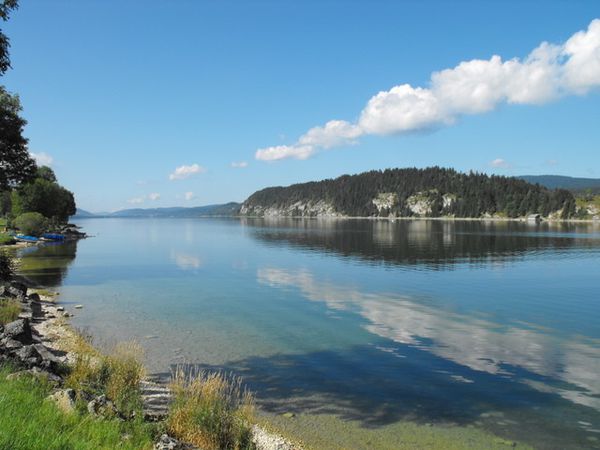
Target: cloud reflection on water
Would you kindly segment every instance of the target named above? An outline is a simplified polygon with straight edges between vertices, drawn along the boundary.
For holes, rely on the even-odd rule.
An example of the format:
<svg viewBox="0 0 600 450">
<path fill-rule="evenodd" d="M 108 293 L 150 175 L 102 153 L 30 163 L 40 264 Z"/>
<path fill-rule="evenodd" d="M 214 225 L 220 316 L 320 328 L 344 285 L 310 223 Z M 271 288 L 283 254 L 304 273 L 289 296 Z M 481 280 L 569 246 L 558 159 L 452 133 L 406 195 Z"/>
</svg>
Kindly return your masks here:
<svg viewBox="0 0 600 450">
<path fill-rule="evenodd" d="M 306 298 L 312 301 L 324 302 L 330 309 L 355 312 L 367 321 L 364 327 L 370 332 L 398 343 L 415 347 L 474 370 L 515 379 L 543 392 L 553 392 L 570 401 L 600 410 L 600 342 L 587 339 L 561 338 L 531 327 L 501 324 L 485 319 L 432 307 L 407 296 L 362 292 L 351 287 L 338 285 L 328 281 L 320 281 L 307 269 L 294 271 L 277 268 L 260 268 L 257 273 L 257 278 L 260 283 L 275 287 L 299 289 Z"/>
</svg>

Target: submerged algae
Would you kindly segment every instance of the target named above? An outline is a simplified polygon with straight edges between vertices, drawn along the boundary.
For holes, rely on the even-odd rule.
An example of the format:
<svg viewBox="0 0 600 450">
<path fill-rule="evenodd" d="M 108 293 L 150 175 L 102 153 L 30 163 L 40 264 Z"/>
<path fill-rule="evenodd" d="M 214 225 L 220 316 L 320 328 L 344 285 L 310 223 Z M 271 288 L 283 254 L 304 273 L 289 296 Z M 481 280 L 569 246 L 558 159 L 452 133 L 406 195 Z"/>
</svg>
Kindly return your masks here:
<svg viewBox="0 0 600 450">
<path fill-rule="evenodd" d="M 403 421 L 379 427 L 363 427 L 359 421 L 345 420 L 329 414 L 298 414 L 292 418 L 271 414 L 260 417 L 265 427 L 283 435 L 296 442 L 300 442 L 305 450 L 338 449 L 377 449 L 384 450 L 421 449 L 462 450 L 466 449 L 505 450 L 510 448 L 531 449 L 529 446 L 499 437 L 473 426 L 465 426 L 430 424 L 420 424 L 408 421 Z"/>
</svg>

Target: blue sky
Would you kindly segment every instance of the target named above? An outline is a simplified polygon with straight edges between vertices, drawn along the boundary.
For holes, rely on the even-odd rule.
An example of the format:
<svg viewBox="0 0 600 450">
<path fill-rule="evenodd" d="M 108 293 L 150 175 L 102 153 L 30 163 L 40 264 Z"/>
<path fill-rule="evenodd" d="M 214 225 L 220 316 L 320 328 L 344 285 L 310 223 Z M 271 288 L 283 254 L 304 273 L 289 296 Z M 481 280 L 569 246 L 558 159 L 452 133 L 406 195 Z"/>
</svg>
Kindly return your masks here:
<svg viewBox="0 0 600 450">
<path fill-rule="evenodd" d="M 376 118 L 393 124 L 391 130 L 363 119 L 361 112 L 377 92 L 396 93 L 391 88 L 405 84 L 430 90 L 432 72 L 455 68 L 460 62 L 501 56 L 503 62 L 516 57 L 522 61 L 545 40 L 560 46 L 600 16 L 597 1 L 500 1 L 496 2 L 272 1 L 64 1 L 26 0 L 3 28 L 11 40 L 12 69 L 1 82 L 22 97 L 31 152 L 49 156 L 62 184 L 75 192 L 79 207 L 97 212 L 132 207 L 191 206 L 243 200 L 257 189 L 389 167 L 437 165 L 511 175 L 549 173 L 600 178 L 600 80 L 562 82 L 555 93 L 543 93 L 523 100 L 513 90 L 493 100 L 489 108 L 470 104 L 460 92 L 452 91 L 452 112 L 399 129 L 396 116 Z M 312 127 L 323 126 L 331 120 L 344 121 L 333 142 L 320 135 L 307 151 L 302 139 Z M 267 148 L 276 148 L 270 153 L 256 154 Z"/>
</svg>

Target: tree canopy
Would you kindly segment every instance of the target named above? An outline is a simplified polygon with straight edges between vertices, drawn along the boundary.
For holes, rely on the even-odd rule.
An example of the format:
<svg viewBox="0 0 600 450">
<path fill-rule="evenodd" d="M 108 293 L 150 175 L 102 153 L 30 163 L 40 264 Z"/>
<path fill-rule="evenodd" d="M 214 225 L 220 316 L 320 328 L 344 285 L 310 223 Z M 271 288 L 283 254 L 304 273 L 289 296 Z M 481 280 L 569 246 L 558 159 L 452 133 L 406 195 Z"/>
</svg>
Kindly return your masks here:
<svg viewBox="0 0 600 450">
<path fill-rule="evenodd" d="M 62 221 L 66 221 L 70 215 L 74 215 L 76 211 L 76 207 L 73 193 L 58 184 L 54 172 L 48 167 L 42 167 L 38 169 L 36 177 L 32 182 L 26 183 L 13 191 L 11 199 L 12 201 L 12 212 L 13 216 L 17 216 L 27 212 L 38 212 L 48 218 L 52 218 Z"/>
<path fill-rule="evenodd" d="M 27 148 L 28 141 L 23 135 L 23 131 L 27 121 L 20 116 L 22 109 L 19 97 L 10 93 L 2 86 L 0 86 L 0 190 L 5 190 L 27 181 L 35 175 L 36 165 Z"/>
<path fill-rule="evenodd" d="M 9 39 L 0 29 L 0 75 L 4 74 L 11 66 L 10 63 L 9 53 L 10 43 Z M 0 2 L 0 19 L 3 21 L 7 21 L 9 17 L 11 11 L 15 10 L 18 6 L 18 0 L 4 0 Z"/>
</svg>

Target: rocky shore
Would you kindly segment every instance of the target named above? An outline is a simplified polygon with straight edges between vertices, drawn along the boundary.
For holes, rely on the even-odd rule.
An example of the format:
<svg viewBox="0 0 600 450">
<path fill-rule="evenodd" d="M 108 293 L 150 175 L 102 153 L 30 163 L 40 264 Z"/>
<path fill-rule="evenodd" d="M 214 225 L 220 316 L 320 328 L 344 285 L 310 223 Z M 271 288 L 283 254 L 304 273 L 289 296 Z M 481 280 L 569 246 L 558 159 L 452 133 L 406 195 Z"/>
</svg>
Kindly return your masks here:
<svg viewBox="0 0 600 450">
<path fill-rule="evenodd" d="M 58 408 L 67 413 L 75 411 L 75 404 L 78 393 L 64 386 L 65 377 L 76 356 L 67 350 L 80 338 L 70 326 L 67 319 L 73 314 L 56 302 L 56 295 L 48 292 L 28 288 L 23 282 L 13 281 L 0 287 L 0 299 L 18 301 L 22 311 L 17 319 L 0 327 L 0 364 L 8 364 L 17 370 L 7 376 L 13 379 L 23 376 L 31 376 L 45 378 L 54 388 L 48 400 L 54 402 Z M 150 376 L 140 382 L 140 390 L 144 406 L 143 410 L 144 420 L 152 422 L 160 422 L 166 418 L 172 398 L 168 385 L 157 381 Z M 258 450 L 300 450 L 299 446 L 289 442 L 284 438 L 255 425 L 252 429 L 252 439 Z M 102 417 L 109 414 L 128 421 L 128 417 L 121 416 L 114 404 L 104 395 L 86 397 L 88 413 L 95 417 Z M 154 445 L 155 450 L 188 450 L 197 448 L 163 434 Z"/>
</svg>

